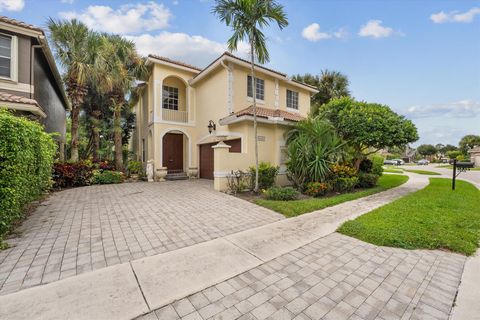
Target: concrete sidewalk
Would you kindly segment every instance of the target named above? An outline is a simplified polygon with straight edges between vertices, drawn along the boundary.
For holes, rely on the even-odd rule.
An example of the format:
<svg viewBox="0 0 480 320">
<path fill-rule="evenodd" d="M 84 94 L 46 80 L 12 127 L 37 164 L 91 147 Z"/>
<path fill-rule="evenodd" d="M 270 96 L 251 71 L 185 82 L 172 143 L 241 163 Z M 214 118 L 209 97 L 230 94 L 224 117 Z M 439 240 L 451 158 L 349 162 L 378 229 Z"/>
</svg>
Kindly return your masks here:
<svg viewBox="0 0 480 320">
<path fill-rule="evenodd" d="M 428 184 L 428 177 L 413 174 L 409 174 L 410 178 L 408 182 L 401 186 L 384 192 L 297 217 L 280 221 L 200 244 L 118 265 L 0 297 L 0 319 L 130 319 L 161 307 L 181 298 L 226 280 L 334 232 L 343 222 L 347 221 L 424 187 Z"/>
</svg>

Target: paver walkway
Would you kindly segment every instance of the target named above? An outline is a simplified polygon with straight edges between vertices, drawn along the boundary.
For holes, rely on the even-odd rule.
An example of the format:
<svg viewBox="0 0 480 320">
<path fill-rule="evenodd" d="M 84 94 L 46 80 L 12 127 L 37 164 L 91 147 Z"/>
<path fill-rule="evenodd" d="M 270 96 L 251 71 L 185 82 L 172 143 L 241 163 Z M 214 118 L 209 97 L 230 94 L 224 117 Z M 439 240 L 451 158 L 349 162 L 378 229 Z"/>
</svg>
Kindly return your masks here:
<svg viewBox="0 0 480 320">
<path fill-rule="evenodd" d="M 18 230 L 20 237 L 8 240 L 12 247 L 8 250 L 0 251 L 0 296 L 37 285 L 43 284 L 90 271 L 181 248 L 280 220 L 283 216 L 245 201 L 214 191 L 210 181 L 197 180 L 159 183 L 129 183 L 116 185 L 94 186 L 72 189 L 54 193 L 34 211 Z"/>
<path fill-rule="evenodd" d="M 334 233 L 261 265 L 232 278 L 203 290 L 138 318 L 144 320 L 243 319 L 300 319 L 304 320 L 329 319 L 337 320 L 346 319 L 356 320 L 381 319 L 448 319 L 462 273 L 465 257 L 460 255 L 438 251 L 417 250 L 413 251 L 375 246 L 349 237 Z"/>
</svg>

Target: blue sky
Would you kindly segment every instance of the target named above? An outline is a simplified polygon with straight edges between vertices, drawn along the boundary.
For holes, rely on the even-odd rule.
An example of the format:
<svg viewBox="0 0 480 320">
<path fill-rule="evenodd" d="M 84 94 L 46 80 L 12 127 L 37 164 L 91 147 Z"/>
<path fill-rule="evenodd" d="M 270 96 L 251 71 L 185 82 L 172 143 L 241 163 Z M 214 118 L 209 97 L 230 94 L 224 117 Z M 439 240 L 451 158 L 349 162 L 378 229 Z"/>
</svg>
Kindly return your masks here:
<svg viewBox="0 0 480 320">
<path fill-rule="evenodd" d="M 400 113 L 413 120 L 420 132 L 420 143 L 456 143 L 465 134 L 480 134 L 480 1 L 412 1 L 322 0 L 316 1 L 282 0 L 289 18 L 289 26 L 281 32 L 275 25 L 266 31 L 271 58 L 269 66 L 289 74 L 304 73 L 317 73 L 326 68 L 340 71 L 350 78 L 352 95 L 357 99 L 387 104 Z M 136 42 L 141 53 L 155 53 L 188 62 L 203 67 L 225 50 L 225 43 L 231 32 L 211 14 L 212 0 L 119 1 L 43 0 L 0 0 L 1 14 L 43 27 L 48 17 L 61 18 L 76 17 L 94 29 L 122 34 Z M 243 44 L 237 54 L 243 55 L 247 52 Z"/>
</svg>

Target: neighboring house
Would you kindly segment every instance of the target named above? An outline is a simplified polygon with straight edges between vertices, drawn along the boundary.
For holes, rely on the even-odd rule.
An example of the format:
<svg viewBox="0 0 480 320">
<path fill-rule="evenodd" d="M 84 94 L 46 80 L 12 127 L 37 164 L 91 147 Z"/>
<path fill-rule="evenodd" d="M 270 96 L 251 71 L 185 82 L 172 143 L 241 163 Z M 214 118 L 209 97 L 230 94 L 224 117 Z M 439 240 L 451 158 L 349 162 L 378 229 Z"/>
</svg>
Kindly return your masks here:
<svg viewBox="0 0 480 320">
<path fill-rule="evenodd" d="M 132 141 L 133 150 L 140 161 L 153 163 L 156 178 L 179 176 L 189 176 L 215 180 L 214 187 L 218 190 L 225 189 L 227 175 L 233 170 L 246 170 L 255 164 L 252 101 L 252 92 L 249 62 L 226 52 L 205 68 L 201 69 L 184 63 L 153 55 L 148 56 L 147 63 L 152 66 L 152 73 L 144 88 L 143 93 L 136 107 L 136 129 Z M 255 70 L 256 84 L 259 153 L 259 160 L 282 167 L 277 183 L 282 184 L 287 182 L 285 171 L 285 145 L 284 132 L 291 126 L 309 114 L 311 95 L 318 92 L 314 87 L 291 80 L 284 74 L 258 65 Z"/>
<path fill-rule="evenodd" d="M 63 159 L 66 130 L 66 113 L 68 106 L 67 99 L 62 84 L 61 78 L 43 31 L 37 27 L 0 15 L 0 107 L 6 107 L 14 110 L 16 114 L 25 115 L 37 120 L 44 125 L 45 131 L 59 133 L 56 137 L 59 147 L 60 158 Z"/>
<path fill-rule="evenodd" d="M 470 156 L 470 161 L 473 162 L 475 167 L 480 167 L 480 146 L 475 146 L 475 147 L 469 150 L 468 152 Z"/>
</svg>

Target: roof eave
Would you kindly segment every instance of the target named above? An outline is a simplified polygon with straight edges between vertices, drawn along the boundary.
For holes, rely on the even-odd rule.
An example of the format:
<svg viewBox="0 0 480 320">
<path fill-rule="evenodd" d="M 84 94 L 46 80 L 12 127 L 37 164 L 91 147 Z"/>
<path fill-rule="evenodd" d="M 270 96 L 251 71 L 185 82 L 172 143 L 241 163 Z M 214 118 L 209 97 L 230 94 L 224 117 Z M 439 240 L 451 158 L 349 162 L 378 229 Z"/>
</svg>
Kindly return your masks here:
<svg viewBox="0 0 480 320">
<path fill-rule="evenodd" d="M 298 121 L 288 120 L 281 117 L 270 117 L 266 118 L 257 116 L 257 122 L 261 123 L 272 124 L 279 124 L 283 125 L 294 126 L 297 122 Z M 254 117 L 250 115 L 246 115 L 238 116 L 232 115 L 226 117 L 219 120 L 219 124 L 222 125 L 228 125 L 245 121 L 253 121 Z"/>
</svg>

